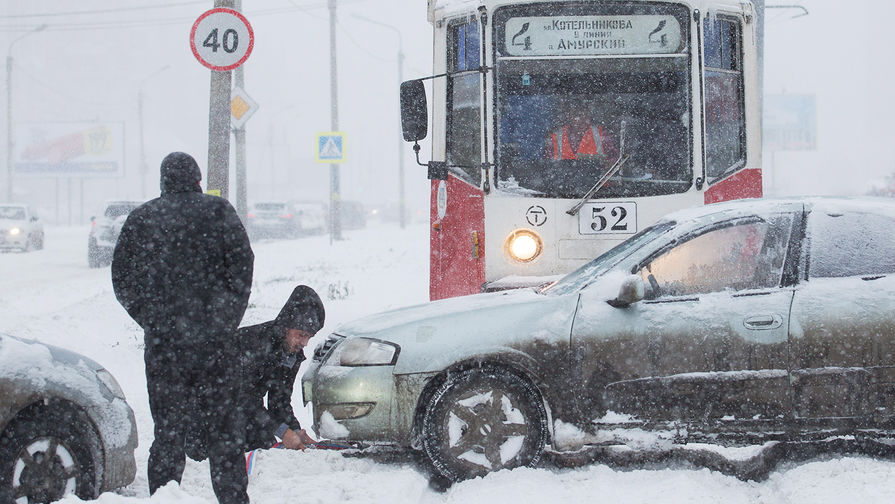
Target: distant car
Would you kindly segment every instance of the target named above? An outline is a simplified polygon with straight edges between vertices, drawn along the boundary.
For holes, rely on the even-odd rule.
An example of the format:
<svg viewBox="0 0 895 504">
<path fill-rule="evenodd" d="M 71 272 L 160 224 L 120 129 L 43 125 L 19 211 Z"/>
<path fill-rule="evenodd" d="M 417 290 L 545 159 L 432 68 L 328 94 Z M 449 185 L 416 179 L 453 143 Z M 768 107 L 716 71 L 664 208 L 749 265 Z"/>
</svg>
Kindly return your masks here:
<svg viewBox="0 0 895 504">
<path fill-rule="evenodd" d="M 326 231 L 326 210 L 324 204 L 317 202 L 289 202 L 288 205 L 294 215 L 297 215 L 301 234 L 314 235 L 324 234 Z"/>
<path fill-rule="evenodd" d="M 247 231 L 251 238 L 293 238 L 299 236 L 301 232 L 301 225 L 300 218 L 289 204 L 283 201 L 255 202 L 250 208 L 247 215 Z"/>
<path fill-rule="evenodd" d="M 44 231 L 42 222 L 34 209 L 28 205 L 20 204 L 1 204 L 0 209 L 0 247 L 5 249 L 16 248 L 24 251 L 39 250 L 44 247 Z"/>
<path fill-rule="evenodd" d="M 313 404 L 314 428 L 321 436 L 419 449 L 442 476 L 456 481 L 505 468 L 536 464 L 545 452 L 574 454 L 585 448 L 643 450 L 643 440 L 664 436 L 668 444 L 760 445 L 772 441 L 801 444 L 840 437 L 883 443 L 895 435 L 895 201 L 804 199 L 750 200 L 706 206 L 669 215 L 550 286 L 454 298 L 371 316 L 340 327 L 317 349 L 302 381 L 304 400 Z"/>
<path fill-rule="evenodd" d="M 92 223 L 88 239 L 88 264 L 92 269 L 110 265 L 112 260 L 112 256 L 121 228 L 129 213 L 142 204 L 142 201 L 110 201 L 106 203 L 100 216 L 91 218 Z"/>
<path fill-rule="evenodd" d="M 0 333 L 0 503 L 52 502 L 72 493 L 82 499 L 96 498 L 99 493 L 128 485 L 134 480 L 136 469 L 134 453 L 137 445 L 136 420 L 119 385 L 109 372 L 93 360 L 71 351 L 33 341 L 27 341 Z"/>
<path fill-rule="evenodd" d="M 345 200 L 340 202 L 339 207 L 341 218 L 342 228 L 348 230 L 364 229 L 367 225 L 366 218 L 366 212 L 362 203 L 355 201 Z"/>
</svg>

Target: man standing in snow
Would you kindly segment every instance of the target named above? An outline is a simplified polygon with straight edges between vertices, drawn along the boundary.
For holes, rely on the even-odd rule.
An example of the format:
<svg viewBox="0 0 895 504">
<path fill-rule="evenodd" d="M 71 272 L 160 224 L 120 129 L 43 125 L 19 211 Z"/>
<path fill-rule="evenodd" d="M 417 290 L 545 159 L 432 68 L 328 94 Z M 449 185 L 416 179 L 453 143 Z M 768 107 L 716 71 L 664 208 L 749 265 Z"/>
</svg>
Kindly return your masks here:
<svg viewBox="0 0 895 504">
<path fill-rule="evenodd" d="M 315 291 L 309 287 L 302 285 L 295 288 L 276 318 L 271 321 L 241 328 L 236 332 L 241 355 L 238 361 L 240 375 L 244 381 L 241 389 L 243 400 L 239 403 L 246 416 L 245 451 L 270 447 L 276 443 L 275 436 L 282 439 L 284 448 L 302 450 L 315 442 L 300 425 L 294 414 L 291 399 L 298 370 L 305 357 L 303 349 L 324 324 L 325 314 L 323 303 Z M 187 455 L 196 460 L 203 460 L 207 455 L 206 441 L 202 435 L 207 429 L 193 429 L 187 440 Z M 263 403 L 267 396 L 267 408 Z"/>
<path fill-rule="evenodd" d="M 161 165 L 161 196 L 140 206 L 129 215 L 123 226 L 113 255 L 112 281 L 116 297 L 129 314 L 144 330 L 146 376 L 150 407 L 154 423 L 154 438 L 147 465 L 150 494 L 171 481 L 180 482 L 185 464 L 184 444 L 187 426 L 198 417 L 208 429 L 210 469 L 214 491 L 220 503 L 249 503 L 242 447 L 245 420 L 230 405 L 238 398 L 228 395 L 239 388 L 239 375 L 233 371 L 232 363 L 236 357 L 234 333 L 246 309 L 251 287 L 254 258 L 246 232 L 234 209 L 225 199 L 203 194 L 200 186 L 201 172 L 195 160 L 186 153 L 176 152 L 166 156 Z"/>
</svg>

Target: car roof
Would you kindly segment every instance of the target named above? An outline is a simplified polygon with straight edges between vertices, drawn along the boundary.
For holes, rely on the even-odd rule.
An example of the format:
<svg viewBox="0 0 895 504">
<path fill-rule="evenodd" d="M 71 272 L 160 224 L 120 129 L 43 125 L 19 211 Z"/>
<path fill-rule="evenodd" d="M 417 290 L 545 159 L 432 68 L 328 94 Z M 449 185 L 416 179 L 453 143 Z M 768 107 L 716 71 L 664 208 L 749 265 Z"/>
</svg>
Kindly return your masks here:
<svg viewBox="0 0 895 504">
<path fill-rule="evenodd" d="M 790 211 L 803 207 L 810 211 L 815 210 L 831 213 L 836 212 L 867 212 L 887 215 L 895 217 L 895 201 L 889 198 L 871 197 L 844 197 L 803 196 L 799 197 L 747 199 L 712 204 L 676 211 L 663 217 L 661 221 L 682 222 L 692 220 L 701 220 L 706 218 L 721 219 L 733 218 L 750 215 L 757 213 L 768 213 Z"/>
</svg>

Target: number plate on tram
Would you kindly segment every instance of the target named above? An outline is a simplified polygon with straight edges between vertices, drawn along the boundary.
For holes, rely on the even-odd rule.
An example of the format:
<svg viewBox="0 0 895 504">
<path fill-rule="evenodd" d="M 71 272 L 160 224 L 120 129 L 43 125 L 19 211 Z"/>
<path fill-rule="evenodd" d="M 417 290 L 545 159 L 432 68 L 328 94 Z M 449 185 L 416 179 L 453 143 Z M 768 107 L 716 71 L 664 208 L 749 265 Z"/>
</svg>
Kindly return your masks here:
<svg viewBox="0 0 895 504">
<path fill-rule="evenodd" d="M 584 203 L 579 212 L 579 234 L 632 234 L 637 232 L 637 208 L 635 202 L 599 202 L 597 203 Z"/>
</svg>

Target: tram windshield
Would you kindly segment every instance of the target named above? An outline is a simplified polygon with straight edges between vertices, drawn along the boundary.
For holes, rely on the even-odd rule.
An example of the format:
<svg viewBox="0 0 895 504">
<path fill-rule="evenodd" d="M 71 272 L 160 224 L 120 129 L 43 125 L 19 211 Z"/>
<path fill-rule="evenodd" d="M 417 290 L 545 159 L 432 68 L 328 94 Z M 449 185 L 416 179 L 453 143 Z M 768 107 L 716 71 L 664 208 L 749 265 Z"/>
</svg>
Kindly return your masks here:
<svg viewBox="0 0 895 504">
<path fill-rule="evenodd" d="M 538 6 L 504 8 L 495 12 L 497 32 L 498 189 L 533 196 L 581 198 L 622 156 L 628 158 L 595 197 L 636 197 L 685 192 L 692 184 L 689 26 L 687 9 L 677 5 L 622 2 L 610 5 Z"/>
</svg>

